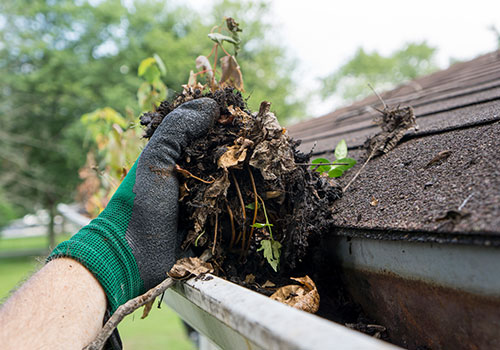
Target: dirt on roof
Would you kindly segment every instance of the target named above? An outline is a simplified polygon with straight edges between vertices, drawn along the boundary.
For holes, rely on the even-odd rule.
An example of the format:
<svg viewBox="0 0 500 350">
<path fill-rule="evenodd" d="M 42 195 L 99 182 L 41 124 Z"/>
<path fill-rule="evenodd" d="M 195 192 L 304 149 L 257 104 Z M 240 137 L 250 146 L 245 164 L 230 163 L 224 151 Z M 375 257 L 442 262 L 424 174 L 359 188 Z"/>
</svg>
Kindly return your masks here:
<svg viewBox="0 0 500 350">
<path fill-rule="evenodd" d="M 413 106 L 419 130 L 408 132 L 395 149 L 386 154 L 371 160 L 360 175 L 347 190 L 342 199 L 336 202 L 333 216 L 338 232 L 363 235 L 380 238 L 388 233 L 394 239 L 444 240 L 458 242 L 471 240 L 475 243 L 500 245 L 500 50 L 477 58 L 471 61 L 456 64 L 446 70 L 421 78 L 381 95 L 388 106 L 407 105 Z M 300 151 L 307 152 L 314 148 L 313 155 L 319 157 L 330 155 L 338 141 L 346 139 L 352 156 L 358 160 L 358 165 L 341 178 L 344 186 L 361 166 L 366 156 L 363 145 L 367 138 L 376 134 L 380 129 L 372 120 L 379 113 L 371 107 L 384 108 L 375 95 L 319 118 L 303 122 L 290 127 L 289 131 L 292 137 L 303 140 Z"/>
</svg>

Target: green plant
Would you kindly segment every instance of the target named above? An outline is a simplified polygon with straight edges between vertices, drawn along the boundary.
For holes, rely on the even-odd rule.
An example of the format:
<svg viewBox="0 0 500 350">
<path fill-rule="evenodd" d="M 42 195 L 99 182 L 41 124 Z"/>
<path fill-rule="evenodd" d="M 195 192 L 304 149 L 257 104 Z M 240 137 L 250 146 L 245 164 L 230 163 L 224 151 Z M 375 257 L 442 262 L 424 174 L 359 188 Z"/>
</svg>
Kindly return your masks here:
<svg viewBox="0 0 500 350">
<path fill-rule="evenodd" d="M 80 120 L 86 130 L 87 138 L 94 141 L 96 149 L 91 150 L 87 156 L 86 166 L 80 170 L 80 176 L 85 180 L 78 188 L 80 197 L 84 199 L 87 212 L 93 216 L 97 216 L 102 211 L 131 166 L 140 153 L 145 144 L 144 140 L 140 138 L 141 128 L 135 121 L 136 116 L 130 108 L 124 116 L 112 107 L 104 107 L 83 115 Z M 137 92 L 137 100 L 141 111 L 155 109 L 167 96 L 167 88 L 161 78 L 166 75 L 166 68 L 159 55 L 155 54 L 153 56 L 143 59 L 139 65 L 137 75 L 144 79 Z"/>
<path fill-rule="evenodd" d="M 156 53 L 152 56 L 142 60 L 138 68 L 138 76 L 143 78 L 145 80 L 138 89 L 137 96 L 139 105 L 142 111 L 147 111 L 156 108 L 167 96 L 167 87 L 162 80 L 161 77 L 166 75 L 167 71 L 163 61 Z"/>
<path fill-rule="evenodd" d="M 208 83 L 212 91 L 227 86 L 231 86 L 241 91 L 244 91 L 242 74 L 236 58 L 240 49 L 240 45 L 241 41 L 239 37 L 240 28 L 238 23 L 232 17 L 226 17 L 222 26 L 214 26 L 208 36 L 214 43 L 211 53 L 207 56 L 200 55 L 196 60 L 196 68 L 201 71 L 195 73 L 191 71 L 187 86 L 194 87 L 197 85 L 197 75 L 205 75 Z M 220 75 L 217 69 L 218 51 L 219 47 L 226 55 L 220 58 L 221 71 Z M 227 52 L 223 46 L 224 41 L 233 45 L 234 50 L 234 56 Z M 209 58 L 213 55 L 213 68 L 210 63 Z M 216 75 L 220 76 L 220 81 L 217 83 Z"/>
<path fill-rule="evenodd" d="M 253 223 L 252 227 L 266 230 L 267 228 L 269 235 L 269 239 L 262 239 L 260 242 L 260 246 L 256 251 L 263 251 L 264 256 L 272 268 L 277 272 L 280 260 L 281 247 L 281 243 L 273 239 L 272 229 L 273 225 L 269 221 L 267 213 L 263 199 L 259 195 L 258 198 L 262 205 L 261 207 L 263 211 L 265 218 L 265 223 Z M 254 209 L 255 207 L 253 203 L 245 206 L 250 209 Z"/>
<path fill-rule="evenodd" d="M 335 159 L 333 162 L 325 158 L 317 158 L 312 161 L 311 169 L 321 173 L 327 173 L 329 177 L 338 177 L 342 176 L 344 172 L 353 167 L 357 162 L 355 159 L 346 157 L 348 156 L 348 150 L 346 142 L 343 138 L 337 145 L 334 153 Z"/>
</svg>

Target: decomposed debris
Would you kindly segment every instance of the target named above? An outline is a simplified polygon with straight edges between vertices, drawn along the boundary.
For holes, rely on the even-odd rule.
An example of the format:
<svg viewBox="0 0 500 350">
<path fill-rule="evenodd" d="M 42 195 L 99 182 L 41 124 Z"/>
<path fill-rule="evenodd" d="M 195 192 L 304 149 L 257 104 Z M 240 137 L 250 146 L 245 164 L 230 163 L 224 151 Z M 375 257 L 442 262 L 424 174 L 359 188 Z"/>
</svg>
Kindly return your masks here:
<svg viewBox="0 0 500 350">
<path fill-rule="evenodd" d="M 298 309 L 312 313 L 316 313 L 319 308 L 320 298 L 315 284 L 307 274 L 305 277 L 290 278 L 300 283 L 302 285 L 289 285 L 279 288 L 270 298 L 281 302 Z"/>
<path fill-rule="evenodd" d="M 184 258 L 178 260 L 168 273 L 168 276 L 175 279 L 181 279 L 189 277 L 192 275 L 198 276 L 204 274 L 213 272 L 213 268 L 211 264 L 200 259 L 196 257 L 190 257 Z"/>
</svg>

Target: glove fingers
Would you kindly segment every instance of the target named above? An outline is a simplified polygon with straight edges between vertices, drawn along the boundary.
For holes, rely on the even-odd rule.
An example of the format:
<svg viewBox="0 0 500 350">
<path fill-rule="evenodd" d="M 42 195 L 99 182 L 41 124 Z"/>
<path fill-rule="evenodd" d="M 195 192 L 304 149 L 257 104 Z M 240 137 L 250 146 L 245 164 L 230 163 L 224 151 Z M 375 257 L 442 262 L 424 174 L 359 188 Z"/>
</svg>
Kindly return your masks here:
<svg viewBox="0 0 500 350">
<path fill-rule="evenodd" d="M 178 181 L 173 171 L 173 167 L 181 155 L 183 150 L 190 142 L 208 132 L 219 112 L 218 104 L 213 100 L 208 98 L 201 98 L 183 104 L 166 116 L 138 160 L 136 179 L 133 191 L 136 196 L 134 202 L 131 219 L 125 236 L 136 259 L 140 274 L 146 289 L 151 288 L 166 278 L 166 274 L 176 261 L 176 249 L 180 244 L 177 232 L 178 210 Z"/>
</svg>

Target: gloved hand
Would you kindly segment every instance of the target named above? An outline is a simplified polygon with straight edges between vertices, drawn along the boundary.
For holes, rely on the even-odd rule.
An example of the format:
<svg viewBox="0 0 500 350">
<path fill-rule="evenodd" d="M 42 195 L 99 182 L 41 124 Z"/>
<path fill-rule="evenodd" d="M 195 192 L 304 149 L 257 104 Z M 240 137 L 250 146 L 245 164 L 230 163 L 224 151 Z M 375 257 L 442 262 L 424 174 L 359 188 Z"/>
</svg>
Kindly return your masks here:
<svg viewBox="0 0 500 350">
<path fill-rule="evenodd" d="M 60 257 L 70 257 L 80 262 L 95 275 L 101 284 L 108 298 L 108 306 L 111 314 L 122 304 L 158 284 L 167 277 L 167 273 L 176 261 L 176 248 L 182 243 L 183 237 L 179 237 L 177 232 L 178 208 L 178 182 L 174 171 L 174 167 L 183 150 L 190 142 L 206 133 L 218 114 L 218 106 L 214 100 L 207 98 L 200 98 L 183 104 L 166 116 L 102 213 L 83 228 L 69 240 L 58 245 L 49 257 L 47 261 Z"/>
</svg>

